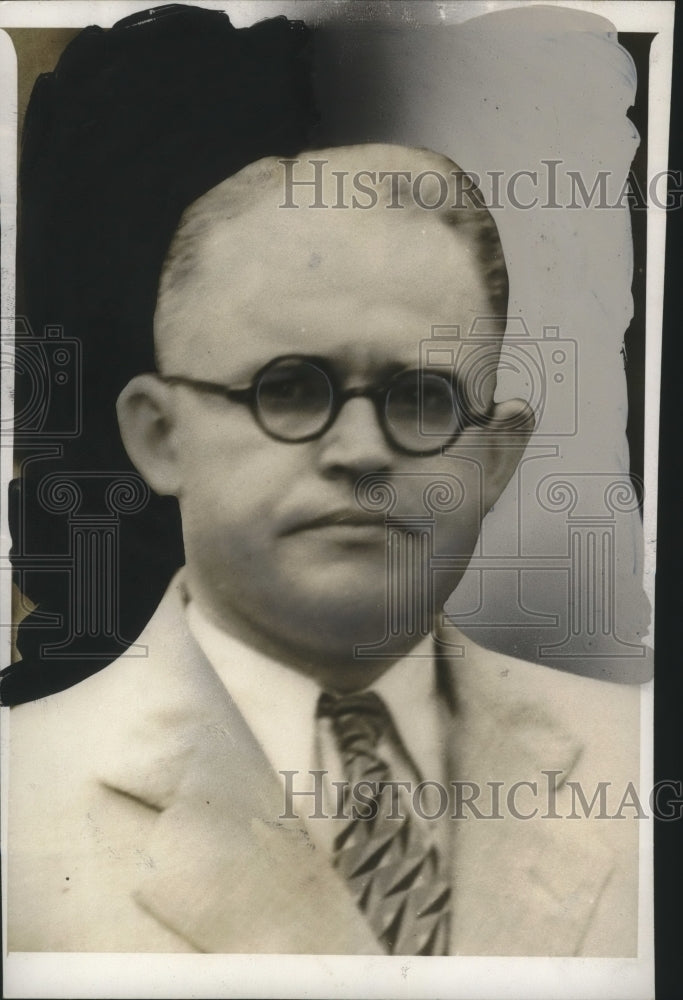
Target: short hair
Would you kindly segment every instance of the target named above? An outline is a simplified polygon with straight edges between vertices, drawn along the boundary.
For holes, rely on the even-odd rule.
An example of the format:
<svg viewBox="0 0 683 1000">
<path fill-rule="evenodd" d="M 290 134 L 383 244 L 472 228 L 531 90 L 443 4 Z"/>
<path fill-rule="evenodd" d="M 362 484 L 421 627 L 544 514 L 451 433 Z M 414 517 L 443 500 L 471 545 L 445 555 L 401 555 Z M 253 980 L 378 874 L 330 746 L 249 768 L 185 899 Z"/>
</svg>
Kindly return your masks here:
<svg viewBox="0 0 683 1000">
<path fill-rule="evenodd" d="M 464 170 L 448 157 L 428 149 L 386 144 L 363 144 L 305 151 L 294 162 L 330 161 L 337 165 L 337 161 L 352 158 L 362 158 L 363 170 L 375 174 L 399 167 L 407 173 L 414 169 L 421 173 L 453 178 L 456 192 L 467 191 L 466 201 L 460 194 L 454 202 L 449 198 L 434 203 L 434 207 L 424 198 L 419 205 L 412 196 L 405 198 L 408 183 L 405 178 L 397 178 L 403 189 L 397 192 L 403 207 L 434 216 L 443 223 L 453 228 L 471 243 L 497 326 L 504 328 L 507 312 L 509 290 L 507 268 L 497 226 L 480 193 Z M 159 280 L 158 305 L 169 292 L 180 292 L 193 273 L 198 249 L 217 222 L 229 222 L 244 214 L 268 193 L 276 193 L 281 198 L 285 190 L 283 181 L 286 161 L 276 157 L 266 157 L 250 164 L 214 187 L 191 204 L 183 213 L 164 260 Z M 387 186 L 371 182 L 366 187 L 386 197 Z M 330 201 L 334 201 L 334 191 L 328 179 Z"/>
</svg>

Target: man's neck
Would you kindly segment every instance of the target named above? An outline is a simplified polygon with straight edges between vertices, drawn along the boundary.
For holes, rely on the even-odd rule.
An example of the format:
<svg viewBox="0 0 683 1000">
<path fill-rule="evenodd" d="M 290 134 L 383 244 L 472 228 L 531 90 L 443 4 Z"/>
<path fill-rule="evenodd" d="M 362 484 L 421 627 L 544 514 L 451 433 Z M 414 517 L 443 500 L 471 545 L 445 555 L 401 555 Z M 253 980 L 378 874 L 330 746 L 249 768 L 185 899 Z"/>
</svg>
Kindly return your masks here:
<svg viewBox="0 0 683 1000">
<path fill-rule="evenodd" d="M 348 649 L 337 649 L 312 641 L 294 644 L 269 633 L 261 621 L 257 624 L 233 613 L 219 615 L 202 601 L 199 595 L 190 592 L 190 599 L 195 601 L 198 610 L 211 624 L 223 632 L 260 653 L 312 679 L 323 689 L 345 693 L 362 689 L 370 685 L 424 640 L 425 635 L 407 636 L 398 636 L 387 642 L 381 658 L 358 656 L 356 643 L 350 644 Z"/>
</svg>

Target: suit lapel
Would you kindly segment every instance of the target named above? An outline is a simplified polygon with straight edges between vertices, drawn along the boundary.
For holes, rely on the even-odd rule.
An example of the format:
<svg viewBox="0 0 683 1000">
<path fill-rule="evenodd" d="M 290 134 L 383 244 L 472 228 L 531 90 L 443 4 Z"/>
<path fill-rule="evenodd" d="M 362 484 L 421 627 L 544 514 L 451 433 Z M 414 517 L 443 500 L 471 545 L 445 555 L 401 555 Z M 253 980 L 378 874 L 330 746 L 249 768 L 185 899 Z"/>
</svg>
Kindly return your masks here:
<svg viewBox="0 0 683 1000">
<path fill-rule="evenodd" d="M 498 812 L 505 818 L 478 818 L 463 804 L 457 814 L 468 817 L 451 820 L 454 908 L 451 954 L 526 955 L 576 955 L 613 864 L 609 850 L 586 834 L 586 823 L 549 818 L 547 787 L 550 782 L 557 789 L 557 811 L 563 816 L 563 787 L 581 753 L 582 745 L 565 731 L 560 711 L 552 711 L 552 675 L 540 675 L 540 668 L 489 653 L 462 637 L 465 655 L 451 662 L 446 656 L 440 663 L 450 689 L 448 714 L 451 730 L 449 772 L 454 780 L 471 783 L 482 791 L 474 804 L 485 817 Z M 538 807 L 538 815 L 528 820 L 511 815 L 506 796 L 516 782 L 535 782 L 538 793 L 522 785 L 511 804 L 522 815 Z M 493 783 L 500 783 L 500 808 L 493 808 Z M 543 775 L 542 770 L 563 772 L 557 778 Z M 468 785 L 462 790 L 466 798 L 474 794 Z"/>
<path fill-rule="evenodd" d="M 368 952 L 368 931 L 325 857 L 314 846 L 299 823 L 278 818 L 285 808 L 281 786 L 257 746 L 247 743 L 251 736 L 233 727 L 228 732 L 240 742 L 226 754 L 225 730 L 216 727 L 205 735 L 175 797 L 157 821 L 148 849 L 154 865 L 137 888 L 136 901 L 203 951 L 212 952 Z"/>
<path fill-rule="evenodd" d="M 103 752 L 99 770 L 102 782 L 157 809 L 145 851 L 147 863 L 133 894 L 137 904 L 202 952 L 340 953 L 380 953 L 362 917 L 325 857 L 313 846 L 304 828 L 296 821 L 281 819 L 285 804 L 281 784 L 246 723 L 187 630 L 180 588 L 175 582 L 140 641 L 150 649 L 142 677 L 146 709 L 141 722 L 137 712 L 134 728 L 111 739 L 111 753 Z M 141 668 L 130 661 L 121 670 L 135 673 L 139 687 Z"/>
</svg>

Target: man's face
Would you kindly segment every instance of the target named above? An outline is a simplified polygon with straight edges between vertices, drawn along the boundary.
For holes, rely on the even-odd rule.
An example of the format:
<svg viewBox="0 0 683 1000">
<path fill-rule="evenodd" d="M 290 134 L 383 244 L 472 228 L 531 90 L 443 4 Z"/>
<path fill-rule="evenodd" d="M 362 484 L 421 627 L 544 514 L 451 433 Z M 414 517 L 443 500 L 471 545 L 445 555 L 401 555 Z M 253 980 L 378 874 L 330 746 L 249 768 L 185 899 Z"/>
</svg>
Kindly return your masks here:
<svg viewBox="0 0 683 1000">
<path fill-rule="evenodd" d="M 423 495 L 431 483 L 455 475 L 466 489 L 457 511 L 436 515 L 435 549 L 441 554 L 470 556 L 480 530 L 481 504 L 477 458 L 406 455 L 393 448 L 383 435 L 371 400 L 352 397 L 323 436 L 300 444 L 273 440 L 258 426 L 247 407 L 190 387 L 174 386 L 175 434 L 188 579 L 193 596 L 216 623 L 239 633 L 247 629 L 311 662 L 322 656 L 343 661 L 354 644 L 382 641 L 387 627 L 388 587 L 387 536 L 384 514 L 363 516 L 353 492 L 360 477 L 373 472 L 392 485 L 398 498 L 391 517 L 431 516 Z M 381 382 L 391 370 L 419 367 L 421 341 L 430 338 L 433 325 L 459 326 L 464 333 L 490 308 L 473 250 L 455 231 L 426 211 L 277 209 L 275 199 L 265 199 L 234 221 L 217 223 L 200 244 L 183 297 L 159 303 L 156 335 L 165 343 L 163 372 L 232 385 L 246 385 L 268 361 L 286 355 L 317 355 L 338 369 L 345 387 Z M 462 573 L 458 570 L 435 575 L 434 606 L 438 611 Z M 428 554 L 416 555 L 406 578 L 418 585 Z"/>
</svg>

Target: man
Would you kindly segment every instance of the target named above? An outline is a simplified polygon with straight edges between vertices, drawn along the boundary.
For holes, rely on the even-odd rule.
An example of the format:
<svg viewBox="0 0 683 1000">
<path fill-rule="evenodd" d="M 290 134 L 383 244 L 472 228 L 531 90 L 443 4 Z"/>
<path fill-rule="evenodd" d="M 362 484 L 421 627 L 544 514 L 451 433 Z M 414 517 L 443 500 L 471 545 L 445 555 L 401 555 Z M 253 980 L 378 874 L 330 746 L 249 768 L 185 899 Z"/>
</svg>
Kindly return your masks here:
<svg viewBox="0 0 683 1000">
<path fill-rule="evenodd" d="M 11 731 L 9 946 L 19 950 L 267 952 L 284 953 L 631 955 L 636 951 L 637 829 L 628 812 L 605 824 L 576 812 L 576 788 L 590 798 L 599 780 L 621 791 L 638 774 L 638 691 L 555 672 L 485 651 L 442 621 L 442 605 L 457 584 L 477 543 L 481 521 L 514 473 L 534 421 L 524 402 L 494 402 L 495 360 L 503 332 L 507 285 L 502 250 L 489 212 L 470 201 L 463 208 L 439 198 L 440 178 L 461 178 L 457 165 L 429 151 L 370 145 L 312 151 L 297 164 L 272 158 L 252 164 L 199 198 L 184 214 L 164 264 L 154 322 L 158 371 L 134 377 L 119 397 L 119 423 L 129 456 L 156 493 L 178 497 L 187 559 L 139 642 L 148 648 L 147 659 L 125 658 L 63 694 L 12 710 Z M 466 346 L 450 369 L 422 364 L 419 345 L 437 328 L 459 327 Z M 466 335 L 482 317 L 491 333 L 486 364 Z M 426 503 L 431 487 L 451 492 L 451 503 Z M 418 543 L 426 510 L 433 528 L 430 545 Z M 341 182 L 362 177 L 363 186 L 342 199 Z M 291 183 L 320 170 L 321 185 Z M 441 625 L 433 640 L 423 621 Z"/>
</svg>

